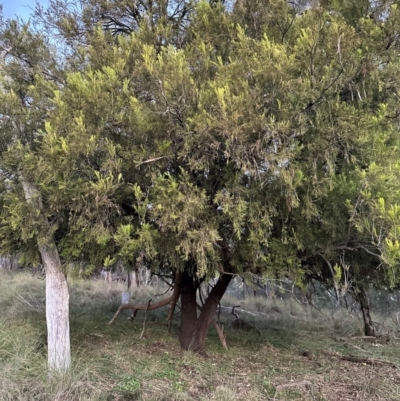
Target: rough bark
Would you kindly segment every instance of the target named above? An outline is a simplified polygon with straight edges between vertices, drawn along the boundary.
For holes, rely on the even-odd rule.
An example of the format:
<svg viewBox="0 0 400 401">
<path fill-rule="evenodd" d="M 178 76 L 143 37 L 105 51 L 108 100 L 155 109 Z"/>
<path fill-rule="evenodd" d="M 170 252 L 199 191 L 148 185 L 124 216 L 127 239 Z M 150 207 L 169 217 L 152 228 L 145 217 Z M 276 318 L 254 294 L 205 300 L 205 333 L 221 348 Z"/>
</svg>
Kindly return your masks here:
<svg viewBox="0 0 400 401">
<path fill-rule="evenodd" d="M 191 350 L 202 355 L 206 355 L 205 346 L 205 342 L 209 327 L 214 321 L 214 315 L 219 303 L 225 292 L 232 278 L 231 274 L 222 274 L 214 286 L 201 309 L 200 315 L 197 318 L 197 310 L 196 293 L 199 286 L 199 281 L 191 277 L 188 272 L 182 272 L 181 297 L 181 321 L 180 344 L 182 349 L 187 350 Z"/>
<path fill-rule="evenodd" d="M 128 271 L 127 278 L 127 289 L 128 293 L 131 287 L 132 281 L 132 273 L 129 269 Z"/>
<path fill-rule="evenodd" d="M 206 355 L 205 348 L 205 342 L 209 327 L 212 322 L 219 303 L 226 291 L 233 276 L 230 274 L 222 274 L 210 293 L 205 303 L 197 320 L 191 342 L 191 347 L 195 352 Z"/>
<path fill-rule="evenodd" d="M 368 295 L 364 287 L 360 287 L 358 292 L 357 293 L 358 300 L 360 304 L 361 311 L 363 316 L 364 324 L 364 332 L 366 336 L 370 336 L 375 337 L 376 335 L 375 329 L 370 313 L 370 304 Z"/>
<path fill-rule="evenodd" d="M 38 247 L 46 273 L 46 315 L 47 331 L 48 353 L 48 367 L 50 371 L 57 373 L 63 373 L 70 367 L 71 361 L 69 320 L 69 295 L 66 276 L 63 271 L 59 254 L 53 236 L 43 215 L 43 232 L 38 233 L 37 237 Z M 39 217 L 43 211 L 42 201 L 40 194 L 33 184 L 25 180 L 22 180 L 23 189 L 26 200 L 39 210 Z"/>
<path fill-rule="evenodd" d="M 185 270 L 181 275 L 181 327 L 179 339 L 181 348 L 185 350 L 188 350 L 192 348 L 193 335 L 197 320 L 197 310 L 196 293 L 199 285 L 198 281 L 194 278 Z"/>
<path fill-rule="evenodd" d="M 140 279 L 138 270 L 134 270 L 134 275 L 136 287 L 139 288 L 140 286 Z"/>
</svg>

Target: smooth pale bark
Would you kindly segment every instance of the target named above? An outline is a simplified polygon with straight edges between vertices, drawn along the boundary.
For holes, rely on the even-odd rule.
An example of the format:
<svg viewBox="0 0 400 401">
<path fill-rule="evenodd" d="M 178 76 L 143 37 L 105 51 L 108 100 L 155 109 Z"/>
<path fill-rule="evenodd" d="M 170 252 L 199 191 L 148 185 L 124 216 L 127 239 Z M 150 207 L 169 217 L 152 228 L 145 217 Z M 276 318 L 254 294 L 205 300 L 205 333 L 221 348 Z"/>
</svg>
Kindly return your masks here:
<svg viewBox="0 0 400 401">
<path fill-rule="evenodd" d="M 47 232 L 38 233 L 38 247 L 45 270 L 46 274 L 46 313 L 48 352 L 48 367 L 50 371 L 57 373 L 63 373 L 70 367 L 71 363 L 70 337 L 69 320 L 69 294 L 66 276 L 63 271 L 59 254 L 53 236 L 48 228 Z M 21 180 L 26 200 L 31 203 L 42 212 L 43 208 L 40 194 L 33 184 L 25 180 Z M 47 226 L 44 215 L 43 217 L 44 227 Z"/>
</svg>

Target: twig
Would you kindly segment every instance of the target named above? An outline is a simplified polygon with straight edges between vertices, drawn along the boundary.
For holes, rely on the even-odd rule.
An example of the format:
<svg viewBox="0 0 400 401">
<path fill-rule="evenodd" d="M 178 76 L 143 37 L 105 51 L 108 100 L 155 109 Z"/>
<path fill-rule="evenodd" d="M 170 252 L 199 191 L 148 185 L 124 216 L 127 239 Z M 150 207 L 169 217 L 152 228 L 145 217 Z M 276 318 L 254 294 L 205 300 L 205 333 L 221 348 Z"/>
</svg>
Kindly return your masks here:
<svg viewBox="0 0 400 401">
<path fill-rule="evenodd" d="M 147 307 L 145 311 L 144 321 L 143 324 L 143 328 L 140 336 L 139 339 L 142 339 L 143 336 L 145 331 L 147 318 L 147 312 L 150 306 L 152 300 L 151 298 L 148 302 Z"/>
<path fill-rule="evenodd" d="M 215 329 L 216 330 L 219 337 L 221 343 L 224 349 L 228 350 L 227 344 L 226 343 L 226 339 L 223 332 L 223 325 L 222 328 L 219 326 L 215 320 L 213 320 L 212 323 Z"/>
<path fill-rule="evenodd" d="M 238 306 L 234 306 L 232 307 L 232 311 L 231 313 L 238 319 L 240 319 L 238 314 L 235 312 L 235 308 L 238 308 L 242 305 L 236 305 Z"/>
<path fill-rule="evenodd" d="M 228 350 L 227 344 L 226 343 L 226 339 L 223 333 L 223 326 L 222 329 L 220 327 L 213 318 L 212 322 L 213 326 L 217 332 L 218 335 L 221 343 L 224 349 Z M 196 307 L 201 311 L 203 307 L 197 302 L 196 303 Z"/>
<path fill-rule="evenodd" d="M 138 167 L 144 164 L 150 163 L 156 161 L 166 158 L 168 156 L 162 156 L 158 157 L 150 159 L 140 162 L 136 164 L 136 167 Z"/>
</svg>

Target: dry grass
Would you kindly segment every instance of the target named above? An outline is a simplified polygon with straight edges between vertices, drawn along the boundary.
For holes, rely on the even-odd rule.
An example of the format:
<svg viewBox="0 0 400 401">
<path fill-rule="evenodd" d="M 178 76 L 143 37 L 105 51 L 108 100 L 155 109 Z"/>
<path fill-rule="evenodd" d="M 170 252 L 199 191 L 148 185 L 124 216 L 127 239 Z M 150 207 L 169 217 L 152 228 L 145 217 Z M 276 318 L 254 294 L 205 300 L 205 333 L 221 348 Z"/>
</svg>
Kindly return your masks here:
<svg viewBox="0 0 400 401">
<path fill-rule="evenodd" d="M 352 355 L 399 363 L 400 350 L 395 339 L 386 344 L 369 343 L 352 337 L 360 334 L 360 318 L 338 310 L 333 316 L 329 311 L 323 311 L 324 315 L 311 308 L 305 308 L 291 301 L 267 301 L 251 298 L 239 301 L 227 298 L 222 301 L 224 305 L 240 304 L 244 309 L 266 313 L 257 317 L 240 312 L 240 317 L 262 331 L 236 331 L 228 326 L 234 317 L 228 313 L 221 314 L 230 351 L 223 350 L 214 331 L 210 331 L 207 342 L 210 357 L 205 359 L 179 349 L 177 338 L 179 316 L 170 334 L 162 324 L 148 324 L 145 335 L 139 340 L 142 329 L 143 313 L 132 323 L 123 316 L 110 328 L 108 322 L 119 305 L 123 285 L 92 281 L 71 283 L 71 333 L 73 352 L 73 368 L 63 380 L 51 378 L 46 372 L 46 354 L 42 338 L 45 331 L 44 308 L 44 282 L 26 274 L 0 272 L 0 401 L 61 401 L 122 400 L 165 401 L 180 400 L 217 401 L 244 400 L 250 401 L 269 400 L 330 400 L 400 400 L 400 371 L 388 365 L 373 366 L 340 360 L 340 355 Z M 146 301 L 155 296 L 152 288 L 146 288 L 135 294 L 135 301 Z M 166 309 L 149 313 L 148 322 L 162 322 L 166 315 Z"/>
</svg>

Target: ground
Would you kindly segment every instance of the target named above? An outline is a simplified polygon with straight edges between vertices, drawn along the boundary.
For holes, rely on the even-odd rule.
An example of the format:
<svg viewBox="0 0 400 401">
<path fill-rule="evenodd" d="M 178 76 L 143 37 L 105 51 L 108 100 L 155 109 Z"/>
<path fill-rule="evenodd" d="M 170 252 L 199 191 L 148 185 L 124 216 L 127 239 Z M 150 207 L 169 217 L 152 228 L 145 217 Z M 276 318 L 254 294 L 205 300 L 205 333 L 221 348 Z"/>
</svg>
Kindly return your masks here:
<svg viewBox="0 0 400 401">
<path fill-rule="evenodd" d="M 124 285 L 100 281 L 70 282 L 71 298 L 71 336 L 74 362 L 71 372 L 63 379 L 49 377 L 46 371 L 45 323 L 44 314 L 44 282 L 26 273 L 0 273 L 0 400 L 52 401 L 137 400 L 149 401 L 196 400 L 244 400 L 248 401 L 269 400 L 308 400 L 312 401 L 365 400 L 400 400 L 400 349 L 389 317 L 381 315 L 374 317 L 386 326 L 389 341 L 368 341 L 360 336 L 362 324 L 359 316 L 342 311 L 331 313 L 301 306 L 294 301 L 265 300 L 251 297 L 240 301 L 243 309 L 265 313 L 259 317 L 240 313 L 240 317 L 255 328 L 249 331 L 233 330 L 229 323 L 235 318 L 229 314 L 222 314 L 229 351 L 223 349 L 214 330 L 210 331 L 207 341 L 208 358 L 199 357 L 190 352 L 180 351 L 178 341 L 179 309 L 172 330 L 168 331 L 164 323 L 166 309 L 148 313 L 145 331 L 142 336 L 144 315 L 141 311 L 136 321 L 130 321 L 122 314 L 112 327 L 108 323 L 119 304 Z M 134 302 L 145 301 L 154 297 L 154 289 L 146 288 L 133 293 Z M 354 356 L 366 358 L 366 362 L 358 363 L 342 360 L 342 356 Z M 231 296 L 223 299 L 222 304 L 228 306 L 239 302 Z"/>
</svg>

